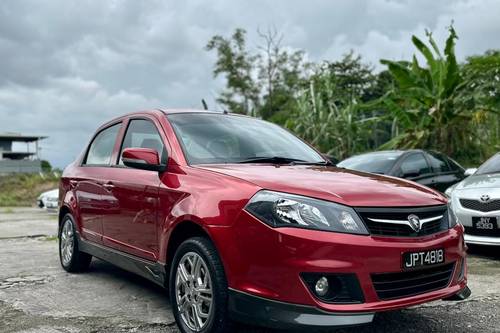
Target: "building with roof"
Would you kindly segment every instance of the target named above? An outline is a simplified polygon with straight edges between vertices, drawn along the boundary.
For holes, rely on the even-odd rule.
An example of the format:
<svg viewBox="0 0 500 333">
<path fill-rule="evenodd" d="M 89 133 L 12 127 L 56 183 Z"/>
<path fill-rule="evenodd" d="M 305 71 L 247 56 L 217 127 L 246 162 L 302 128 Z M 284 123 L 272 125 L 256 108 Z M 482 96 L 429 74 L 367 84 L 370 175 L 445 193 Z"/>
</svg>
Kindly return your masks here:
<svg viewBox="0 0 500 333">
<path fill-rule="evenodd" d="M 36 173 L 42 171 L 40 158 L 39 157 L 39 141 L 48 137 L 45 136 L 27 136 L 16 133 L 0 133 L 0 174 L 19 173 Z M 24 144 L 26 145 L 26 149 L 18 148 Z"/>
</svg>

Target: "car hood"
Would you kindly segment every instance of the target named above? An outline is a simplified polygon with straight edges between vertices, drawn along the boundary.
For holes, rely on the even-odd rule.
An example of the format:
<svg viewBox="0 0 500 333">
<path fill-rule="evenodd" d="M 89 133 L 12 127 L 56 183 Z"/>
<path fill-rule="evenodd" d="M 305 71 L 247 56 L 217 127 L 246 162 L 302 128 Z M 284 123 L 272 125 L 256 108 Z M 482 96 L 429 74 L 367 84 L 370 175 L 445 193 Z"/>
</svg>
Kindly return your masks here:
<svg viewBox="0 0 500 333">
<path fill-rule="evenodd" d="M 484 175 L 472 175 L 465 179 L 456 186 L 452 193 L 452 194 L 462 198 L 478 199 L 482 195 L 490 195 L 490 197 L 500 197 L 500 174 L 486 174 Z"/>
<path fill-rule="evenodd" d="M 471 189 L 488 188 L 500 188 L 500 174 L 495 174 L 473 175 L 468 177 L 461 182 L 456 186 L 455 190 Z"/>
<path fill-rule="evenodd" d="M 296 165 L 283 166 L 267 164 L 227 164 L 223 165 L 205 165 L 197 167 L 245 180 L 265 189 L 303 195 L 336 202 L 347 205 L 360 207 L 423 206 L 438 205 L 446 203 L 446 199 L 436 191 L 412 182 L 395 178 L 333 167 Z"/>
</svg>

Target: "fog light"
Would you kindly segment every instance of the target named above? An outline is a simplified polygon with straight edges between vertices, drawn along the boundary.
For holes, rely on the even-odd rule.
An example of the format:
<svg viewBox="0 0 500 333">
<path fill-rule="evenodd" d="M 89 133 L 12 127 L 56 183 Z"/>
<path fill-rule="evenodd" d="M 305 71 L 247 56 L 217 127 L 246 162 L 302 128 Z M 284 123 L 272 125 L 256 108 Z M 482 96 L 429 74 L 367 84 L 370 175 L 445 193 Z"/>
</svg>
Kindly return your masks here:
<svg viewBox="0 0 500 333">
<path fill-rule="evenodd" d="M 322 297 L 326 295 L 328 293 L 329 287 L 328 279 L 325 277 L 321 277 L 316 283 L 315 287 L 315 291 L 318 296 Z"/>
</svg>

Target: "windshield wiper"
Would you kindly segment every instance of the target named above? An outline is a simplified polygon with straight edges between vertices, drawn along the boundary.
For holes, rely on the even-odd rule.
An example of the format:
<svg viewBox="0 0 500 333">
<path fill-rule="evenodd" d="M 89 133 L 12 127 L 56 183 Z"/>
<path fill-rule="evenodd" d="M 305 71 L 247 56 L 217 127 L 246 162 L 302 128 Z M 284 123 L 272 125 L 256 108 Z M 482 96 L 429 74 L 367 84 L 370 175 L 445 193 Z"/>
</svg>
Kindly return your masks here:
<svg viewBox="0 0 500 333">
<path fill-rule="evenodd" d="M 291 164 L 312 165 L 325 165 L 327 164 L 326 160 L 325 162 L 312 162 L 299 159 L 285 157 L 277 156 L 274 156 L 270 157 L 255 157 L 236 162 L 239 163 L 262 163 L 285 164 Z"/>
</svg>

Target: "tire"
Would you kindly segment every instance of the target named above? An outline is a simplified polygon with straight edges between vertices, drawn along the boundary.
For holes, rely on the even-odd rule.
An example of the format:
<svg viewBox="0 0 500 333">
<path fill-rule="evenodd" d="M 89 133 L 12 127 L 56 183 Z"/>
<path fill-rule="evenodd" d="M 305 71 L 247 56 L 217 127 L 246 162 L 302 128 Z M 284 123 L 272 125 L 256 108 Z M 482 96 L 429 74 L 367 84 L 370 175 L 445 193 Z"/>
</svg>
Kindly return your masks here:
<svg viewBox="0 0 500 333">
<path fill-rule="evenodd" d="M 79 251 L 78 241 L 77 236 L 75 231 L 76 229 L 73 217 L 69 214 L 66 214 L 63 219 L 61 225 L 59 232 L 59 255 L 61 266 L 68 272 L 74 273 L 88 270 L 92 259 L 92 256 L 86 253 Z"/>
<path fill-rule="evenodd" d="M 184 333 L 192 333 L 196 332 L 207 333 L 220 333 L 231 332 L 232 324 L 229 319 L 227 307 L 228 299 L 228 286 L 223 266 L 217 251 L 211 241 L 202 237 L 194 237 L 183 242 L 178 248 L 173 259 L 170 271 L 169 290 L 173 313 L 180 331 Z M 200 321 L 196 326 L 194 318 L 195 308 L 200 315 Z M 211 289 L 211 301 L 208 307 L 208 296 L 207 289 Z M 181 273 L 181 264 L 186 274 Z M 178 305 L 183 300 L 184 307 Z M 199 266 L 198 270 L 192 269 Z M 198 271 L 198 276 L 194 273 Z M 180 312 L 182 307 L 184 311 Z"/>
</svg>

